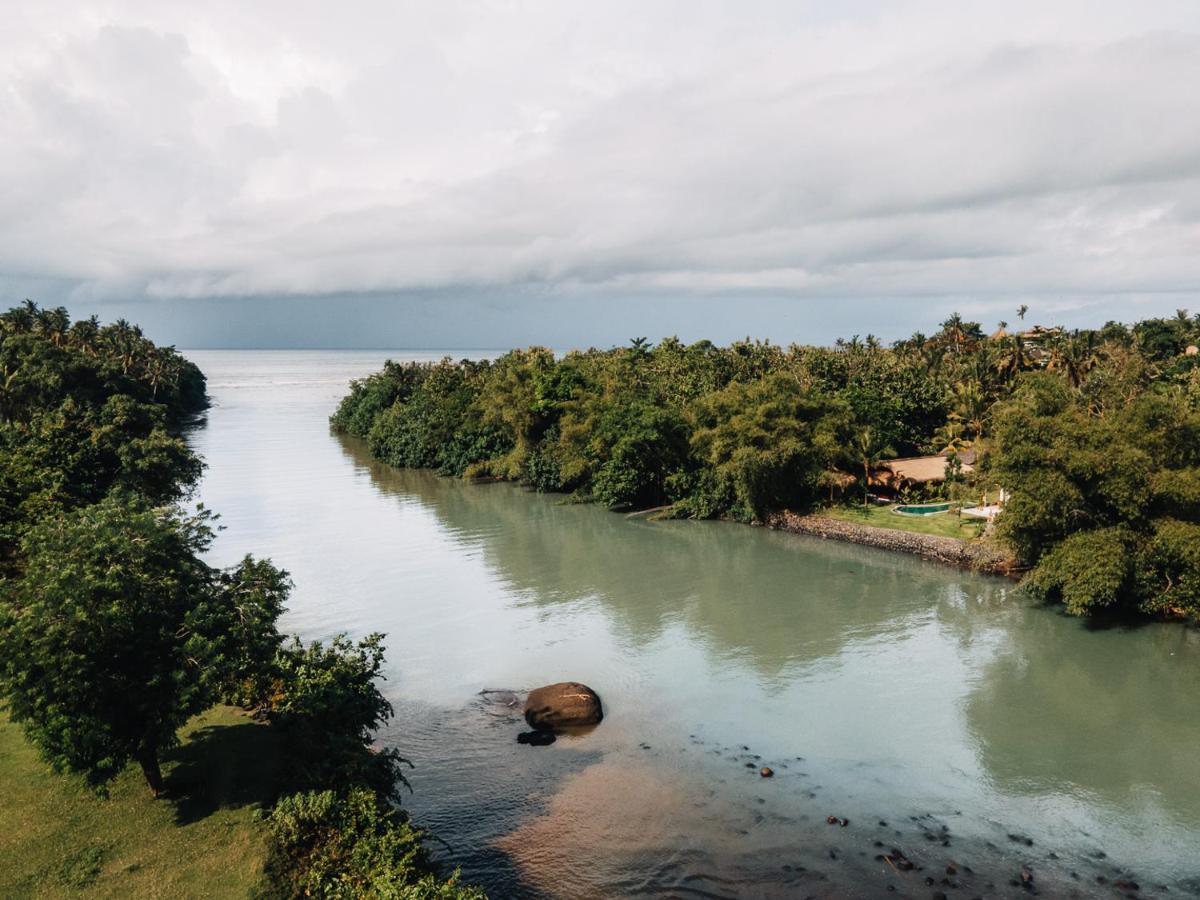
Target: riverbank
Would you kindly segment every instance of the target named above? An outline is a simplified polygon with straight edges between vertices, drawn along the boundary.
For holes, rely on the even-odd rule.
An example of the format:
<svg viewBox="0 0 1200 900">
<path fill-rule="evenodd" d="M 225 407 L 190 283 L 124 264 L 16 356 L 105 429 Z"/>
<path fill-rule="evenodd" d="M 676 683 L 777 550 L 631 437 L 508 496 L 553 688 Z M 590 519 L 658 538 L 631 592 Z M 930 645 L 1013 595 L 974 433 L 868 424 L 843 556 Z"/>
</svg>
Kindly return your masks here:
<svg viewBox="0 0 1200 900">
<path fill-rule="evenodd" d="M 181 744 L 166 755 L 163 766 L 168 798 L 152 799 L 140 772 L 133 766 L 113 781 L 107 799 L 95 795 L 77 779 L 52 773 L 17 727 L 0 714 L 0 889 L 0 897 L 70 897 L 85 889 L 89 897 L 245 897 L 261 886 L 267 845 L 254 812 L 271 801 L 276 779 L 279 744 L 273 730 L 231 707 L 218 706 L 194 718 L 183 731 Z"/>
<path fill-rule="evenodd" d="M 1020 576 L 1020 569 L 1015 558 L 1003 548 L 985 538 L 968 541 L 953 537 L 871 526 L 819 514 L 802 515 L 786 510 L 769 515 L 766 526 L 774 529 L 916 555 L 929 560 L 975 572 L 1015 577 Z"/>
<path fill-rule="evenodd" d="M 957 510 L 925 516 L 898 514 L 894 504 L 864 506 L 859 503 L 831 505 L 820 510 L 822 515 L 866 526 L 949 537 L 969 542 L 981 537 L 986 529 L 986 523 L 980 520 L 962 516 Z"/>
</svg>

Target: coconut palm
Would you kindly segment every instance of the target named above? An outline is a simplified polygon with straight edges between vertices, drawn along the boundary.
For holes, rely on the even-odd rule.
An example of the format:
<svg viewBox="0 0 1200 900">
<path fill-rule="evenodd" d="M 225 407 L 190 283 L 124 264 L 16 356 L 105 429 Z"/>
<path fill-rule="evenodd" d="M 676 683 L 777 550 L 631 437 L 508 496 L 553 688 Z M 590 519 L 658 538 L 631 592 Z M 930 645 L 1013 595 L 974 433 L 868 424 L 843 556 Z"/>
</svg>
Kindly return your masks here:
<svg viewBox="0 0 1200 900">
<path fill-rule="evenodd" d="M 854 431 L 850 439 L 849 448 L 853 461 L 861 465 L 863 470 L 864 506 L 869 504 L 870 473 L 881 461 L 894 455 L 894 450 L 887 445 L 876 429 L 869 425 L 864 425 Z"/>
<path fill-rule="evenodd" d="M 70 318 L 66 309 L 62 306 L 51 309 L 40 309 L 35 318 L 35 327 L 36 331 L 46 337 L 56 346 L 62 346 L 66 339 L 70 325 Z"/>
<path fill-rule="evenodd" d="M 975 379 L 968 379 L 957 383 L 954 387 L 955 408 L 951 415 L 956 417 L 962 426 L 964 436 L 968 444 L 972 443 L 982 436 L 986 420 L 991 404 L 980 382 Z"/>
<path fill-rule="evenodd" d="M 936 453 L 958 453 L 972 445 L 966 434 L 966 426 L 962 416 L 956 412 L 951 412 L 943 426 L 936 431 L 933 437 L 933 445 Z"/>
<path fill-rule="evenodd" d="M 1021 372 L 1029 368 L 1030 361 L 1025 349 L 1024 343 L 1019 335 L 1013 335 L 1001 341 L 1001 351 L 996 363 L 997 369 L 1004 381 L 1011 382 Z"/>
<path fill-rule="evenodd" d="M 23 303 L 9 310 L 0 317 L 5 332 L 12 333 L 28 333 L 33 331 L 39 310 L 39 306 L 27 298 Z"/>
<path fill-rule="evenodd" d="M 1047 369 L 1062 372 L 1074 389 L 1079 390 L 1087 375 L 1095 366 L 1098 360 L 1095 332 L 1083 332 L 1077 331 L 1068 337 L 1061 337 L 1054 341 L 1050 349 L 1050 355 L 1047 362 Z"/>
</svg>

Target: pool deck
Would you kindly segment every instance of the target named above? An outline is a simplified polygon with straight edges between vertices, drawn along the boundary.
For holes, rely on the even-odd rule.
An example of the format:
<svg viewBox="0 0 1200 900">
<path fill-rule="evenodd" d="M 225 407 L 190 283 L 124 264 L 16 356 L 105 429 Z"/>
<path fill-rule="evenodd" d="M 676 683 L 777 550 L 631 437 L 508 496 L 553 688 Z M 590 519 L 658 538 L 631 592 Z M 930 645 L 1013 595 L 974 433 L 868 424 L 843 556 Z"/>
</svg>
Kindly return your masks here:
<svg viewBox="0 0 1200 900">
<path fill-rule="evenodd" d="M 1002 507 L 998 505 L 990 505 L 986 506 L 964 508 L 960 510 L 961 515 L 973 518 L 977 518 L 991 522 L 1001 511 Z"/>
</svg>

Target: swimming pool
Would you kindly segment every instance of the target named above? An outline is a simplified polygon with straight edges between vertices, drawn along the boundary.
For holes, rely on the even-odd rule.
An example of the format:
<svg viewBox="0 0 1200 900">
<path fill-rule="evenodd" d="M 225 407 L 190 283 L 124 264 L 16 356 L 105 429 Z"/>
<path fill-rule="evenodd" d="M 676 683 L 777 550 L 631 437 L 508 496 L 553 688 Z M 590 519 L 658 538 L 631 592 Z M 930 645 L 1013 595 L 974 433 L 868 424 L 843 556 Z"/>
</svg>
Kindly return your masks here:
<svg viewBox="0 0 1200 900">
<path fill-rule="evenodd" d="M 946 512 L 952 507 L 948 501 L 943 503 L 916 505 L 900 505 L 894 508 L 894 512 L 901 515 L 916 516 L 925 516 L 934 515 Z"/>
</svg>

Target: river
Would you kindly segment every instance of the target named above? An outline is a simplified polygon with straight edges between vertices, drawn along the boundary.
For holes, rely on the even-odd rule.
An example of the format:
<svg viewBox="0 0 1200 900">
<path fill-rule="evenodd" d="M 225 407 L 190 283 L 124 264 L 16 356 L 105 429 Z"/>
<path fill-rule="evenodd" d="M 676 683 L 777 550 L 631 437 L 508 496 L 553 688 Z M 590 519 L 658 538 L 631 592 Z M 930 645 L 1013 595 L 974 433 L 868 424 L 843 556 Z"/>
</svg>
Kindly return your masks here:
<svg viewBox="0 0 1200 900">
<path fill-rule="evenodd" d="M 1174 626 L 1098 629 L 1029 603 L 1007 580 L 978 577 L 885 552 L 719 522 L 649 522 L 507 485 L 478 485 L 375 464 L 360 444 L 331 434 L 326 421 L 351 379 L 378 369 L 385 358 L 438 358 L 438 352 L 194 351 L 187 353 L 207 374 L 213 406 L 190 439 L 209 464 L 198 497 L 222 517 L 213 560 L 228 565 L 250 551 L 287 568 L 297 584 L 282 627 L 310 639 L 385 631 L 388 654 L 386 692 L 398 715 L 379 738 L 414 761 L 406 807 L 450 846 L 438 853 L 497 897 L 712 896 L 1024 896 L 1022 866 L 1045 896 L 1108 896 L 1136 881 L 1141 896 L 1200 896 L 1200 632 Z M 480 695 L 482 689 L 525 689 L 560 680 L 583 680 L 601 693 L 607 717 L 595 731 L 539 749 L 516 744 L 520 716 Z"/>
</svg>

